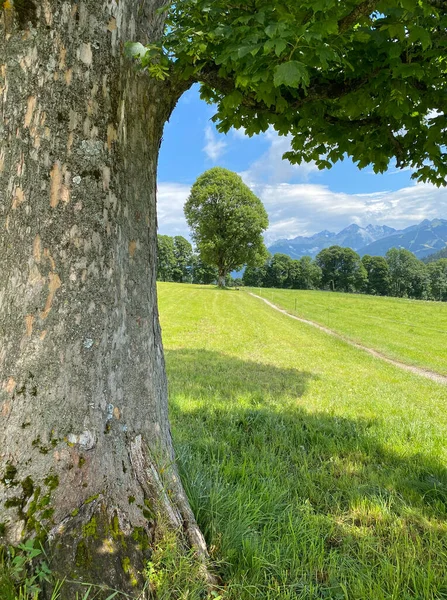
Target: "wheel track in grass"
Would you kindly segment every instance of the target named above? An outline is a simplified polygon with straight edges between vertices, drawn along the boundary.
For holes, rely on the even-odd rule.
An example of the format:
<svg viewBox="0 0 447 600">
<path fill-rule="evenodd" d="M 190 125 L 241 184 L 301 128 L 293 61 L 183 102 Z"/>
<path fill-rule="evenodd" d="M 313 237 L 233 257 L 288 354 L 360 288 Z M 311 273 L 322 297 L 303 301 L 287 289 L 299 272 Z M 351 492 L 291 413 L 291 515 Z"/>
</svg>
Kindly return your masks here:
<svg viewBox="0 0 447 600">
<path fill-rule="evenodd" d="M 426 378 L 440 384 L 447 385 L 447 376 L 438 373 L 433 371 L 405 363 L 399 360 L 393 359 L 382 353 L 369 347 L 353 341 L 339 333 L 329 328 L 314 321 L 294 315 L 270 301 L 256 294 L 248 292 L 249 295 L 265 302 L 268 306 L 290 318 L 311 326 L 325 333 L 343 341 L 353 347 L 361 350 L 376 358 L 380 359 L 398 368 Z"/>
</svg>

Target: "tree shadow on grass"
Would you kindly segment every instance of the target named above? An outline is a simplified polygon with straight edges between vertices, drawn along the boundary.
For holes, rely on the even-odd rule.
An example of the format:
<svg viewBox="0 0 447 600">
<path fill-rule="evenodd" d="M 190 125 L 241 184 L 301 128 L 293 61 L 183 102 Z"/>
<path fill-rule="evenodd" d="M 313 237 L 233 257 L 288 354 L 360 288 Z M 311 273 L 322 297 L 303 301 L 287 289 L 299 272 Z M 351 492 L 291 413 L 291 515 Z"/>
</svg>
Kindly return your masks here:
<svg viewBox="0 0 447 600">
<path fill-rule="evenodd" d="M 396 452 L 386 445 L 387 424 L 378 419 L 350 418 L 306 411 L 301 399 L 314 375 L 247 361 L 205 350 L 171 350 L 166 352 L 171 400 L 171 421 L 183 480 L 200 525 L 217 553 L 230 563 L 229 573 L 245 568 L 246 577 L 258 577 L 264 587 L 254 598 L 344 598 L 341 583 L 349 589 L 349 598 L 440 598 L 447 589 L 447 541 L 447 472 L 444 464 L 432 456 Z M 280 581 L 278 595 L 266 596 L 266 588 Z M 389 580 L 397 559 L 403 565 L 400 574 Z M 430 594 L 422 589 L 427 576 L 430 581 Z M 431 594 L 437 588 L 442 595 Z M 292 585 L 295 595 L 288 595 Z M 408 434 L 402 429 L 402 440 Z M 262 564 L 262 574 L 256 574 Z"/>
<path fill-rule="evenodd" d="M 186 392 L 196 399 L 213 397 L 214 401 L 221 402 L 240 400 L 241 396 L 254 405 L 270 403 L 275 398 L 279 399 L 289 396 L 296 398 L 301 397 L 305 392 L 308 381 L 317 377 L 311 373 L 299 371 L 295 369 L 281 369 L 269 364 L 245 361 L 216 352 L 199 349 L 200 350 L 165 350 L 165 356 L 169 372 L 168 376 L 170 385 Z"/>
</svg>

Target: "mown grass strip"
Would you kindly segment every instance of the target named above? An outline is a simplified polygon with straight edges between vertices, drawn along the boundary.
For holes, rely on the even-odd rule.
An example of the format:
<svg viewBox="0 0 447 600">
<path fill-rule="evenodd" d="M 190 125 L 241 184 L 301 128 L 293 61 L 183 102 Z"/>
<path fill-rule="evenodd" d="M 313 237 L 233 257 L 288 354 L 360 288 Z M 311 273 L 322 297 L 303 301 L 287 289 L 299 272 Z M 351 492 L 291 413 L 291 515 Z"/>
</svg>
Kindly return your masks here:
<svg viewBox="0 0 447 600">
<path fill-rule="evenodd" d="M 346 337 L 342 334 L 323 325 L 296 315 L 260 296 L 251 292 L 247 292 L 252 296 L 261 300 L 273 309 L 276 310 L 290 318 L 314 327 L 328 334 L 344 341 L 354 347 L 388 363 L 396 367 L 407 371 L 417 375 L 425 377 L 443 385 L 447 385 L 447 376 L 435 372 L 415 365 L 410 365 L 401 361 L 389 357 L 385 354 Z"/>
<path fill-rule="evenodd" d="M 396 298 L 313 291 L 254 288 L 250 290 L 298 316 L 312 320 L 342 334 L 352 340 L 378 350 L 395 359 L 443 374 L 447 374 L 447 303 L 431 302 Z"/>
</svg>

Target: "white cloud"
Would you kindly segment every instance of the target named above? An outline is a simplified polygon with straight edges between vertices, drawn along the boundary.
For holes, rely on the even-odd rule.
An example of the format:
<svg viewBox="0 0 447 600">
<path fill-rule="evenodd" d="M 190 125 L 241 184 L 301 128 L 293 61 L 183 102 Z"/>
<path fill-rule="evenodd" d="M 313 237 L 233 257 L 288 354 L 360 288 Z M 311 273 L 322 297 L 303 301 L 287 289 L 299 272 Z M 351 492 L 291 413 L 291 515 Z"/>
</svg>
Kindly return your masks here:
<svg viewBox="0 0 447 600">
<path fill-rule="evenodd" d="M 273 129 L 269 129 L 264 135 L 270 143 L 269 149 L 245 171 L 240 174 L 246 184 L 251 186 L 256 184 L 256 182 L 263 181 L 271 184 L 288 182 L 297 178 L 307 181 L 309 174 L 318 170 L 314 162 L 297 165 L 293 165 L 288 161 L 282 158 L 285 153 L 291 150 L 291 136 L 279 136 Z M 241 130 L 237 130 L 239 135 Z"/>
<path fill-rule="evenodd" d="M 203 149 L 208 158 L 214 163 L 224 154 L 227 144 L 223 139 L 219 139 L 213 128 L 208 124 L 205 130 L 205 138 L 206 144 Z"/>
<path fill-rule="evenodd" d="M 385 191 L 361 194 L 350 194 L 331 191 L 327 186 L 307 183 L 290 183 L 299 179 L 306 182 L 310 174 L 318 170 L 315 163 L 293 165 L 281 158 L 290 148 L 290 136 L 281 137 L 272 130 L 268 130 L 265 135 L 270 142 L 270 146 L 266 153 L 251 165 L 248 170 L 240 174 L 244 180 L 262 200 L 269 215 L 270 225 L 265 237 L 267 245 L 280 238 L 291 238 L 300 235 L 311 235 L 319 231 L 326 229 L 336 232 L 353 223 L 364 226 L 370 223 L 387 225 L 400 229 L 419 223 L 424 219 L 447 218 L 447 188 L 438 188 L 429 184 L 414 184 L 396 191 Z"/>
<path fill-rule="evenodd" d="M 191 187 L 185 184 L 171 183 L 159 183 L 158 188 L 158 226 L 160 234 L 165 234 L 173 236 L 181 235 L 189 239 L 190 233 L 183 212 L 183 208 L 186 200 L 189 195 Z"/>
<path fill-rule="evenodd" d="M 447 189 L 433 186 L 429 184 L 417 184 L 395 191 L 386 191 L 367 194 L 349 194 L 331 191 L 327 186 L 312 184 L 257 184 L 250 186 L 262 200 L 269 215 L 270 226 L 266 234 L 266 243 L 270 244 L 280 238 L 291 238 L 300 235 L 310 235 L 325 229 L 337 232 L 353 222 L 365 227 L 369 223 L 387 225 L 399 229 L 420 223 L 423 219 L 447 218 Z M 188 237 L 190 233 L 183 214 L 183 207 L 190 191 L 190 186 L 176 183 L 160 183 L 158 193 L 158 220 L 160 233 Z"/>
<path fill-rule="evenodd" d="M 327 186 L 311 184 L 290 184 L 268 185 L 258 184 L 251 187 L 262 200 L 270 217 L 270 226 L 266 235 L 268 245 L 279 238 L 291 238 L 300 235 L 310 235 L 325 229 L 337 232 L 353 222 L 364 227 L 370 223 L 387 225 L 400 229 L 419 223 L 424 219 L 447 218 L 447 188 L 438 188 L 429 184 L 417 184 L 393 192 L 387 191 L 369 194 L 349 194 L 331 191 Z"/>
<path fill-rule="evenodd" d="M 244 127 L 239 127 L 241 128 L 235 128 L 231 129 L 231 133 L 235 139 L 242 140 L 240 139 L 245 139 L 247 136 L 246 131 Z"/>
</svg>

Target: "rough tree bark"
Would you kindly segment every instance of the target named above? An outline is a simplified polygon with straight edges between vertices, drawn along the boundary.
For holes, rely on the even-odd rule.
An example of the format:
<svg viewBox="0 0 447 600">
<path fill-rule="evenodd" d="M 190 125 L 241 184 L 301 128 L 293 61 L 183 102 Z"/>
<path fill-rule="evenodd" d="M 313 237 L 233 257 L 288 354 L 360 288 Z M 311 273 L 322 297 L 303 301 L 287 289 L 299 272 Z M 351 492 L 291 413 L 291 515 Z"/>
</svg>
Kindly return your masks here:
<svg viewBox="0 0 447 600">
<path fill-rule="evenodd" d="M 190 543 L 207 552 L 175 471 L 167 411 L 167 392 L 155 289 L 156 217 L 156 167 L 163 126 L 187 85 L 158 82 L 136 72 L 122 57 L 122 44 L 128 40 L 148 41 L 160 38 L 163 22 L 156 10 L 166 0 L 19 0 L 0 0 L 0 467 L 0 544 L 13 543 L 35 535 L 50 543 L 53 568 L 65 576 L 129 591 L 139 580 L 138 570 L 152 538 L 157 514 L 185 531 Z M 65 597 L 74 597 L 73 588 Z"/>
</svg>

